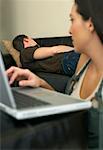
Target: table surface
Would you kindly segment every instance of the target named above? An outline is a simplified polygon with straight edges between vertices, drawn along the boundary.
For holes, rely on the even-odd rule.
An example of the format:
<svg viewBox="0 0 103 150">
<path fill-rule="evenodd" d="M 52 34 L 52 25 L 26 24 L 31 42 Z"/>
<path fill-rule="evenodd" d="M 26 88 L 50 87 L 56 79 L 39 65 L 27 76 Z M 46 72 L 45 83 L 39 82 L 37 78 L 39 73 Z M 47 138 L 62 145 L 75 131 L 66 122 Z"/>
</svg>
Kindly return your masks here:
<svg viewBox="0 0 103 150">
<path fill-rule="evenodd" d="M 56 149 L 76 148 L 80 148 L 78 149 L 84 148 L 85 150 L 86 143 L 85 145 L 86 140 L 84 124 L 84 117 L 85 111 L 76 112 L 72 113 L 68 113 L 56 115 L 49 116 L 43 117 L 27 120 L 21 120 L 19 121 L 15 119 L 1 111 L 0 112 L 0 138 L 1 148 L 5 150 L 6 149 L 14 150 L 18 148 L 19 149 L 29 149 L 34 148 L 38 149 L 42 148 L 47 149 L 53 149 L 58 148 Z"/>
</svg>

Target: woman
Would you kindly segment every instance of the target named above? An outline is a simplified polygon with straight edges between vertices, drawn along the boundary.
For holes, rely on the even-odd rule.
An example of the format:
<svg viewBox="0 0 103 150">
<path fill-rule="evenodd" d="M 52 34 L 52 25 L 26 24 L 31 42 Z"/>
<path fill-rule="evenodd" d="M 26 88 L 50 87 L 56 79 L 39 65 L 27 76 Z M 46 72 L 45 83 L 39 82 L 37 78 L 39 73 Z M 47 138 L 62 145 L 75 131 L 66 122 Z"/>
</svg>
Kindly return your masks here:
<svg viewBox="0 0 103 150">
<path fill-rule="evenodd" d="M 97 0 L 99 1 L 93 0 L 75 0 L 75 2 L 72 8 L 70 15 L 70 19 L 72 23 L 71 25 L 70 32 L 72 36 L 73 44 L 75 48 L 78 52 L 82 54 L 80 57 L 76 72 L 78 75 L 80 71 L 83 66 L 90 60 L 88 64 L 80 78 L 76 85 L 75 83 L 74 89 L 71 94 L 72 95 L 83 99 L 90 100 L 95 96 L 95 94 L 99 87 L 101 80 L 102 82 L 103 76 L 103 26 L 103 20 L 102 22 L 103 14 L 103 0 Z M 14 81 L 14 80 L 19 78 L 20 77 L 24 77 L 27 79 L 19 81 L 19 85 L 22 86 L 41 87 L 39 86 L 53 90 L 53 88 L 45 81 L 29 71 L 30 70 L 24 70 L 19 68 L 13 67 L 11 67 L 11 68 L 7 70 L 7 74 L 10 79 L 10 83 L 11 85 Z M 93 148 L 93 144 L 92 142 L 92 146 Z"/>
</svg>

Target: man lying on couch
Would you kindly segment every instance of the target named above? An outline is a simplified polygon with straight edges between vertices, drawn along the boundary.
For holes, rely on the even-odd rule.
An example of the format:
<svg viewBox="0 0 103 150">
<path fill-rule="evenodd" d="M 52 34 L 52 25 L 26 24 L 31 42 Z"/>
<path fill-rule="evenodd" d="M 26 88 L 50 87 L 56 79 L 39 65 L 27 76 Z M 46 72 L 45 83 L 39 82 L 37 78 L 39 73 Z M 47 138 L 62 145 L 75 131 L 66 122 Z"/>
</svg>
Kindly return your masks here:
<svg viewBox="0 0 103 150">
<path fill-rule="evenodd" d="M 53 73 L 65 74 L 71 76 L 74 74 L 78 60 L 79 60 L 80 54 L 75 52 L 74 53 L 73 47 L 68 46 L 64 45 L 61 45 L 49 47 L 40 47 L 40 45 L 33 39 L 25 35 L 21 34 L 22 35 L 19 35 L 14 38 L 12 43 L 14 48 L 20 52 L 20 59 L 22 66 L 22 68 L 26 68 L 32 71 L 33 72 L 37 72 L 39 71 Z"/>
</svg>

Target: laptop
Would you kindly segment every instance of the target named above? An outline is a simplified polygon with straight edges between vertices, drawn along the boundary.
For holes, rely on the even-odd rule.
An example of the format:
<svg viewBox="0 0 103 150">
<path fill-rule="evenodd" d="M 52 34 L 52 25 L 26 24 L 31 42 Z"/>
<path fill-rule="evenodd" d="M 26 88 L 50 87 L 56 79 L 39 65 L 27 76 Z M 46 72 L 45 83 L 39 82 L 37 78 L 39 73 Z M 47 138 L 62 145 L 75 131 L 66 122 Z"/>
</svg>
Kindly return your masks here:
<svg viewBox="0 0 103 150">
<path fill-rule="evenodd" d="M 63 113 L 78 111 L 86 109 L 89 109 L 91 106 L 91 102 L 89 101 L 84 101 L 80 99 L 72 98 L 74 97 L 65 94 L 54 91 L 53 91 L 39 87 L 40 88 L 20 87 L 13 87 L 11 88 L 8 82 L 8 80 L 7 76 L 5 72 L 5 68 L 2 56 L 0 51 L 0 109 L 13 117 L 19 120 L 27 119 L 45 116 Z"/>
</svg>

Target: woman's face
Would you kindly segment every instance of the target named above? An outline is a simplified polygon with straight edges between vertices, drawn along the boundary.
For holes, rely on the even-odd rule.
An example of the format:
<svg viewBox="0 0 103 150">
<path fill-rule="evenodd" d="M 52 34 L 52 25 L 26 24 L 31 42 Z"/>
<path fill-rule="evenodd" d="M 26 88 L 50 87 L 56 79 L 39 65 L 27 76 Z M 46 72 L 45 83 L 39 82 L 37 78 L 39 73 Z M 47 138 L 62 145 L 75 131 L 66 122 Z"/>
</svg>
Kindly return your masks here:
<svg viewBox="0 0 103 150">
<path fill-rule="evenodd" d="M 86 45 L 87 46 L 90 39 L 89 24 L 90 26 L 89 22 L 91 21 L 87 20 L 89 21 L 84 21 L 81 15 L 77 12 L 77 8 L 76 4 L 74 4 L 71 10 L 70 16 L 71 22 L 71 24 L 70 31 L 69 31 L 72 36 L 73 44 L 76 50 L 77 51 L 81 53 L 82 51 L 86 49 Z"/>
</svg>

